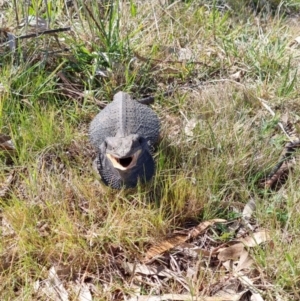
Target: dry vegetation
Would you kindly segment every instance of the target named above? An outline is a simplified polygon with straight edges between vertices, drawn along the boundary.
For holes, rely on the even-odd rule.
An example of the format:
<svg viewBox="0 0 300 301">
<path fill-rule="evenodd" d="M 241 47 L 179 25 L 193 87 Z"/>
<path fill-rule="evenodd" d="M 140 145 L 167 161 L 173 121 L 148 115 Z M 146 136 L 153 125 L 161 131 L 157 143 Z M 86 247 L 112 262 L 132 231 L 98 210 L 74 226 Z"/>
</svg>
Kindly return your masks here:
<svg viewBox="0 0 300 301">
<path fill-rule="evenodd" d="M 297 71 L 300 61 L 299 0 L 242 1 L 238 0 L 210 1 L 45 1 L 1 1 L 0 6 L 0 216 L 1 220 L 0 267 L 0 300 L 210 300 L 298 300 L 300 293 L 299 236 L 300 232 L 299 185 L 300 170 L 296 143 L 278 185 L 263 185 L 264 180 L 278 162 L 285 145 L 290 138 L 298 142 L 300 113 Z M 115 191 L 103 186 L 91 165 L 96 152 L 90 146 L 87 133 L 88 125 L 97 112 L 106 105 L 118 90 L 128 91 L 136 98 L 154 94 L 158 96 L 152 107 L 162 120 L 161 140 L 155 155 L 157 170 L 152 182 L 132 190 Z M 50 29 L 63 29 L 67 30 L 33 37 L 18 37 Z M 287 137 L 279 125 L 292 126 Z M 160 97 L 170 87 L 175 93 L 169 97 Z"/>
</svg>

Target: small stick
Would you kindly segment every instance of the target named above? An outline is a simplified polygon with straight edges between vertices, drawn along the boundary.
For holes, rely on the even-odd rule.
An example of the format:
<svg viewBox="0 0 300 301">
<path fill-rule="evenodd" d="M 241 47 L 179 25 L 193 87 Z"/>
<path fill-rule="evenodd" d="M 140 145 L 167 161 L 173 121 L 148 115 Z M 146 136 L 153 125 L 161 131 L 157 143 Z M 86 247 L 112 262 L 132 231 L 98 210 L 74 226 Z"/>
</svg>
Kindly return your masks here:
<svg viewBox="0 0 300 301">
<path fill-rule="evenodd" d="M 90 16 L 95 23 L 96 26 L 101 33 L 103 32 L 102 28 L 101 27 L 97 21 L 96 20 L 93 14 L 89 8 L 88 7 L 86 3 L 84 3 L 84 6 L 86 10 L 87 10 Z"/>
<path fill-rule="evenodd" d="M 71 30 L 71 27 L 66 27 L 64 28 L 60 28 L 56 29 L 46 30 L 40 32 L 24 35 L 17 37 L 15 38 L 18 39 L 24 39 L 33 37 L 37 37 L 41 35 L 48 34 L 52 34 L 54 33 L 67 31 Z"/>
</svg>

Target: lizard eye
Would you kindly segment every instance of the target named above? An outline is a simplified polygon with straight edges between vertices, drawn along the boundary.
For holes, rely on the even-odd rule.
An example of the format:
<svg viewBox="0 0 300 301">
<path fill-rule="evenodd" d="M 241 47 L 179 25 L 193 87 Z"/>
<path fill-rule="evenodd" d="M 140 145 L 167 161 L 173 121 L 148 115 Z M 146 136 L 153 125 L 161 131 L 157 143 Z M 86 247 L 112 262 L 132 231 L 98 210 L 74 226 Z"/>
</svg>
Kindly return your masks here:
<svg viewBox="0 0 300 301">
<path fill-rule="evenodd" d="M 107 143 L 105 140 L 100 146 L 99 148 L 102 149 L 102 148 L 107 149 Z"/>
</svg>

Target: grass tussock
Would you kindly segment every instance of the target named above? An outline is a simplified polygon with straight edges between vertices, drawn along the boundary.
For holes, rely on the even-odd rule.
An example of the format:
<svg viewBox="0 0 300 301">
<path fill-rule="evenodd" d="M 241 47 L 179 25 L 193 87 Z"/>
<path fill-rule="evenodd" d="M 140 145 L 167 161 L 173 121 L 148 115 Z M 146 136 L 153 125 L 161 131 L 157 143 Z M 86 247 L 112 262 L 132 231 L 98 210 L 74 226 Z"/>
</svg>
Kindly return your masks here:
<svg viewBox="0 0 300 301">
<path fill-rule="evenodd" d="M 70 285 L 75 282 L 88 283 L 94 300 L 123 300 L 134 293 L 136 281 L 123 264 L 142 260 L 149 246 L 178 230 L 215 218 L 233 221 L 242 214 L 232 209 L 235 204 L 245 205 L 251 197 L 258 203 L 254 217 L 257 225 L 269 231 L 273 243 L 251 251 L 264 300 L 296 300 L 299 296 L 299 255 L 297 238 L 299 234 L 299 165 L 295 164 L 292 172 L 284 185 L 276 191 L 263 191 L 259 184 L 277 162 L 286 138 L 277 126 L 282 116 L 287 114 L 297 130 L 300 116 L 298 89 L 299 40 L 298 35 L 299 1 L 144 1 L 33 1 L 23 4 L 5 0 L 0 3 L 0 133 L 9 136 L 15 148 L 14 152 L 0 151 L 0 181 L 2 190 L 10 174 L 14 176 L 0 198 L 1 235 L 0 250 L 0 282 L 1 300 L 49 300 L 51 294 L 44 289 L 52 266 L 69 291 L 69 300 L 82 300 Z M 102 185 L 92 167 L 95 151 L 89 144 L 88 127 L 91 120 L 112 98 L 113 94 L 120 90 L 128 91 L 136 98 L 154 94 L 158 96 L 153 106 L 161 121 L 161 140 L 155 153 L 156 175 L 151 182 L 136 189 L 116 191 Z M 149 282 L 141 284 L 141 295 L 189 292 L 193 296 L 215 295 L 217 285 L 224 280 L 225 270 L 217 270 L 210 261 L 192 280 L 185 275 L 188 287 L 180 285 L 172 278 L 159 289 L 154 289 Z M 45 29 L 72 27 L 69 31 L 19 40 L 14 50 L 7 42 L 9 32 L 17 37 Z M 219 226 L 207 234 L 214 246 L 236 236 L 227 226 Z M 262 98 L 277 113 L 272 117 L 261 103 Z M 159 97 L 168 88 L 175 89 L 172 97 Z M 28 22 L 41 17 L 47 25 Z M 43 294 L 35 288 L 45 281 Z"/>
</svg>

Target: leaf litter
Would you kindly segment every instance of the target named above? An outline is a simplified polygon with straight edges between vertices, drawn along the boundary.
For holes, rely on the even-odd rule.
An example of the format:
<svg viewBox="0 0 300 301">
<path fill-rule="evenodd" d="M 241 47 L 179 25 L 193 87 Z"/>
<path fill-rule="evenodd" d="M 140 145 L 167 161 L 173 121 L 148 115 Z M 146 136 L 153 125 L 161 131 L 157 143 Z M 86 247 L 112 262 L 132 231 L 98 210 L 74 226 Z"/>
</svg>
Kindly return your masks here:
<svg viewBox="0 0 300 301">
<path fill-rule="evenodd" d="M 254 261 L 250 255 L 250 249 L 265 243 L 270 239 L 265 230 L 261 229 L 253 233 L 249 232 L 247 236 L 239 239 L 234 239 L 225 243 L 214 238 L 218 225 L 231 223 L 220 218 L 203 222 L 196 226 L 185 231 L 175 231 L 172 239 L 168 238 L 152 246 L 145 254 L 144 259 L 131 261 L 123 253 L 121 248 L 111 249 L 111 256 L 108 262 L 107 270 L 103 271 L 105 278 L 99 279 L 103 286 L 107 286 L 108 291 L 114 277 L 118 276 L 129 290 L 126 294 L 122 293 L 123 299 L 132 301 L 137 300 L 199 300 L 214 301 L 249 300 L 251 299 L 243 299 L 247 294 L 251 296 L 260 296 L 253 300 L 262 300 L 260 290 L 256 288 L 257 279 L 257 273 L 254 267 Z M 71 277 L 71 267 L 51 266 L 46 279 L 35 281 L 35 291 L 38 296 L 46 296 L 52 300 L 61 300 L 65 301 L 72 300 L 72 296 L 76 295 L 76 300 L 85 301 L 94 301 L 91 286 L 82 278 Z M 212 277 L 210 281 L 200 277 L 205 273 Z M 174 287 L 174 293 L 170 293 L 170 287 Z M 113 295 L 112 299 L 117 300 L 121 299 Z"/>
<path fill-rule="evenodd" d="M 221 223 L 232 223 L 225 220 L 219 219 L 204 221 L 197 226 L 187 230 L 174 232 L 173 236 L 165 239 L 160 242 L 153 245 L 146 253 L 142 263 L 138 262 L 133 263 L 125 262 L 123 266 L 126 272 L 130 274 L 135 287 L 139 286 L 145 290 L 145 282 L 149 287 L 149 295 L 141 295 L 142 289 L 136 291 L 128 300 L 203 300 L 211 301 L 216 300 L 241 300 L 245 294 L 253 296 L 259 295 L 254 300 L 262 300 L 260 294 L 251 280 L 251 276 L 255 274 L 252 268 L 254 261 L 249 254 L 249 249 L 260 245 L 266 242 L 270 239 L 267 231 L 261 229 L 253 233 L 248 232 L 247 236 L 224 243 L 213 238 L 214 231 L 209 231 L 214 227 Z M 207 283 L 208 291 L 206 295 L 202 295 L 205 291 L 204 284 L 199 287 L 199 291 L 191 289 L 199 279 L 199 275 L 205 271 L 208 273 L 209 268 L 215 274 L 223 274 L 216 283 Z M 163 293 L 172 282 L 182 294 L 178 294 Z M 234 281 L 234 290 L 232 285 Z"/>
<path fill-rule="evenodd" d="M 49 271 L 47 279 L 36 281 L 34 287 L 35 292 L 39 297 L 45 296 L 50 299 L 56 301 L 65 301 L 74 300 L 74 294 L 77 301 L 93 301 L 92 296 L 90 288 L 88 284 L 80 281 L 79 279 L 69 281 L 65 281 L 61 278 L 66 278 L 69 276 L 70 270 L 67 266 L 62 268 L 63 272 L 59 272 L 60 268 L 59 266 L 57 267 L 52 266 Z"/>
</svg>

